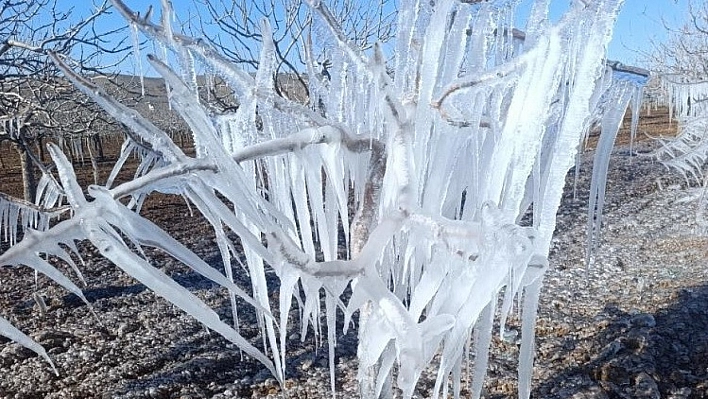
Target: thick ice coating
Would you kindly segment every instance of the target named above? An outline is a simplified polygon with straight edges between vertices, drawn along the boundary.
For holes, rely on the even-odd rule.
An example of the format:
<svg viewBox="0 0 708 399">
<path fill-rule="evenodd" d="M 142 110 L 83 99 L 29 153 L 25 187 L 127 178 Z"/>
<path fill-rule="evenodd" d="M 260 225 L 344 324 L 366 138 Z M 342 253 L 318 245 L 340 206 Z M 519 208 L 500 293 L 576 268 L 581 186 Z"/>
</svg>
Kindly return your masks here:
<svg viewBox="0 0 708 399">
<path fill-rule="evenodd" d="M 591 210 L 602 208 L 607 156 L 626 105 L 637 98 L 636 85 L 606 74 L 605 51 L 621 0 L 575 1 L 555 25 L 547 19 L 549 1 L 532 1 L 532 12 L 522 26 L 512 26 L 519 1 L 402 0 L 399 5 L 397 41 L 390 55 L 378 44 L 365 52 L 345 35 L 326 1 L 308 1 L 313 17 L 312 35 L 303 35 L 309 97 L 307 104 L 288 100 L 276 92 L 277 52 L 267 20 L 261 24 L 263 41 L 258 71 L 242 70 L 202 42 L 176 33 L 168 11 L 161 25 L 138 17 L 121 2 L 115 0 L 116 9 L 137 29 L 176 57 L 176 65 L 152 55 L 148 60 L 165 79 L 171 104 L 192 130 L 197 156 L 187 157 L 163 131 L 74 73 L 55 57 L 69 79 L 141 138 L 125 144 L 123 160 L 134 152 L 141 155 L 144 165 L 132 181 L 113 186 L 121 161 L 105 186 L 91 187 L 89 203 L 71 184 L 70 164 L 62 166 L 62 181 L 75 216 L 39 235 L 56 240 L 59 225 L 91 240 L 110 260 L 265 364 L 280 382 L 287 375 L 285 340 L 293 298 L 299 307 L 302 332 L 327 337 L 333 390 L 337 308 L 343 310 L 347 329 L 354 313 L 359 312 L 359 371 L 363 397 L 389 396 L 392 375 L 405 398 L 411 398 L 422 371 L 440 354 L 434 397 L 460 396 L 462 364 L 473 356 L 472 396 L 481 396 L 495 317 L 499 317 L 502 339 L 520 339 L 519 397 L 530 397 L 536 311 L 565 177 L 596 111 L 608 135 L 599 147 Z M 154 191 L 183 195 L 214 226 L 224 271 L 210 269 L 198 257 L 118 199 L 130 196 L 136 201 Z M 143 246 L 157 247 L 229 290 L 235 323 L 239 305 L 257 313 L 263 341 L 248 342 L 204 304 L 150 265 L 139 250 Z M 194 76 L 202 67 L 229 84 L 240 107 L 234 113 L 218 113 L 198 97 Z M 278 313 L 274 312 L 266 276 L 272 272 L 280 279 Z M 247 289 L 234 285 L 235 262 L 243 262 L 252 286 Z M 38 269 L 40 257 L 24 260 L 15 255 L 0 255 L 0 263 L 27 264 Z M 521 326 L 507 327 L 508 316 L 520 296 Z M 89 225 L 78 220 L 82 215 L 94 218 Z M 48 251 L 28 243 L 26 250 Z M 327 55 L 326 67 L 316 61 Z"/>
</svg>

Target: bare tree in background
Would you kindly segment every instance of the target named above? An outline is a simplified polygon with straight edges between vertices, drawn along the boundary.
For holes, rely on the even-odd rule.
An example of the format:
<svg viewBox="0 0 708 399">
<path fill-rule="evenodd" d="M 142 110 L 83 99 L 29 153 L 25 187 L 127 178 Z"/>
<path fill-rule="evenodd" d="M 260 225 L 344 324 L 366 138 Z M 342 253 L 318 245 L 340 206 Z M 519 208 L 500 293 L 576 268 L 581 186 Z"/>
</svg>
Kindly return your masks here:
<svg viewBox="0 0 708 399">
<path fill-rule="evenodd" d="M 107 2 L 94 6 L 89 15 L 75 15 L 72 10 L 60 10 L 55 0 L 28 0 L 30 1 L 3 2 L 0 9 L 0 143 L 8 140 L 21 157 L 25 206 L 35 201 L 37 185 L 36 167 L 45 175 L 43 143 L 49 139 L 68 146 L 69 153 L 74 157 L 83 157 L 82 143 L 87 141 L 92 161 L 97 156 L 102 156 L 98 126 L 107 121 L 102 110 L 77 91 L 58 71 L 57 67 L 45 56 L 48 51 L 56 53 L 85 74 L 94 78 L 104 75 L 111 65 L 105 65 L 105 57 L 110 54 L 120 54 L 121 43 L 112 42 L 111 36 L 116 31 L 98 32 L 95 25 L 97 19 L 110 8 Z M 3 195 L 5 202 L 10 198 Z"/>
<path fill-rule="evenodd" d="M 705 101 L 706 97 L 703 93 L 707 91 L 702 87 L 708 82 L 708 3 L 689 2 L 689 7 L 685 22 L 680 28 L 672 29 L 667 26 L 668 39 L 662 42 L 654 43 L 652 51 L 646 55 L 646 60 L 657 79 L 661 81 L 666 97 L 664 101 L 670 104 L 679 117 L 690 114 L 695 114 L 696 110 L 695 106 L 697 102 Z"/>
<path fill-rule="evenodd" d="M 708 124 L 708 45 L 708 4 L 691 2 L 686 21 L 679 29 L 666 28 L 668 32 L 668 39 L 661 43 L 655 43 L 652 51 L 646 59 L 651 66 L 660 89 L 660 97 L 658 101 L 669 105 L 672 118 L 677 117 L 679 121 L 679 136 L 664 142 L 665 146 L 657 152 L 658 157 L 667 165 L 676 169 L 687 177 L 694 177 L 698 181 L 703 181 L 703 171 L 708 155 L 708 148 L 704 141 L 705 129 Z"/>
<path fill-rule="evenodd" d="M 658 43 L 654 43 L 653 51 L 647 55 L 647 60 L 655 72 L 665 77 L 672 76 L 684 81 L 691 80 L 697 82 L 704 81 L 708 75 L 708 31 L 708 4 L 700 4 L 690 3 L 687 20 L 679 29 L 665 28 L 668 32 L 668 40 Z"/>
<path fill-rule="evenodd" d="M 669 106 L 670 117 L 678 120 L 678 133 L 676 137 L 660 138 L 662 145 L 654 154 L 665 166 L 681 174 L 685 179 L 703 185 L 703 192 L 698 198 L 696 220 L 700 233 L 708 232 L 708 178 L 706 173 L 708 162 L 708 79 L 708 3 L 689 2 L 689 9 L 686 21 L 680 29 L 668 29 L 668 39 L 662 43 L 655 44 L 649 60 L 659 88 L 656 102 Z"/>
<path fill-rule="evenodd" d="M 326 80 L 331 79 L 329 69 L 332 65 L 331 55 L 325 48 L 335 45 L 325 28 L 314 26 L 311 11 L 302 1 L 282 0 L 198 0 L 208 12 L 208 16 L 199 17 L 199 26 L 193 28 L 227 58 L 246 70 L 256 70 L 259 65 L 262 38 L 260 24 L 263 18 L 268 19 L 272 27 L 276 65 L 274 70 L 276 94 L 300 101 L 308 101 L 310 86 L 304 74 Z M 375 43 L 385 43 L 391 40 L 395 31 L 396 7 L 393 0 L 336 0 L 329 3 L 335 23 L 339 25 L 347 40 L 361 51 L 369 50 Z M 316 65 L 317 70 L 308 70 L 308 64 Z M 222 100 L 222 108 L 227 109 L 230 104 Z M 217 95 L 216 100 L 224 99 Z"/>
</svg>

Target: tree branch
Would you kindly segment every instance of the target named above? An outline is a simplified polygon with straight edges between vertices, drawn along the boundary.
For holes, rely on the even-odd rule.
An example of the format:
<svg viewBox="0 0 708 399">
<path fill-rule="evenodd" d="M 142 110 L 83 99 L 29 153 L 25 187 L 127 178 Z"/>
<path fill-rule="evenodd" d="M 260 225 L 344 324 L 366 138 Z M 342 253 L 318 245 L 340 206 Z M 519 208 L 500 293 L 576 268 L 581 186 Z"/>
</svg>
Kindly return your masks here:
<svg viewBox="0 0 708 399">
<path fill-rule="evenodd" d="M 22 208 L 30 209 L 37 212 L 43 213 L 47 215 L 52 218 L 57 217 L 65 212 L 69 211 L 72 208 L 68 205 L 61 206 L 59 207 L 47 208 L 43 206 L 38 206 L 31 202 L 0 192 L 0 203 L 4 201 L 15 205 Z"/>
</svg>

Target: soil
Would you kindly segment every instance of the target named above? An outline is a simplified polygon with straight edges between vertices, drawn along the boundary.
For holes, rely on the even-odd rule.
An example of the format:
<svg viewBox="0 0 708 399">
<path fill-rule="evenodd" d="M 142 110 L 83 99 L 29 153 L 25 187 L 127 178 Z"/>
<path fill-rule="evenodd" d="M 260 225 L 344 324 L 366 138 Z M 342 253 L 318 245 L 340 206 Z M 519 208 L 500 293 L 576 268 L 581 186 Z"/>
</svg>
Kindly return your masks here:
<svg viewBox="0 0 708 399">
<path fill-rule="evenodd" d="M 562 202 L 539 311 L 532 398 L 708 398 L 708 270 L 705 266 L 708 238 L 696 231 L 694 199 L 699 191 L 645 155 L 656 145 L 647 136 L 673 135 L 676 127 L 669 124 L 666 110 L 655 110 L 649 115 L 642 113 L 638 139 L 630 153 L 626 128 L 620 135 L 610 164 L 603 232 L 591 266 L 585 265 L 587 201 L 593 140 L 585 152 L 575 197 L 570 187 Z M 330 398 L 326 343 L 313 341 L 312 334 L 302 337 L 297 329 L 288 332 L 288 379 L 281 388 L 259 363 L 244 358 L 236 348 L 142 286 L 99 255 L 86 244 L 80 245 L 86 265 L 81 268 L 87 283 L 84 292 L 99 318 L 94 317 L 78 298 L 24 268 L 4 268 L 0 274 L 0 308 L 4 316 L 47 348 L 60 373 L 56 377 L 47 363 L 32 352 L 6 340 L 0 340 L 0 398 L 180 398 L 281 397 L 284 387 L 289 398 Z M 193 216 L 179 197 L 151 196 L 142 212 L 210 263 L 218 264 L 218 253 L 210 227 L 198 216 Z M 485 391 L 485 398 L 516 397 L 517 343 L 495 340 Z M 228 301 L 218 288 L 156 251 L 147 251 L 154 263 L 205 301 L 227 321 L 231 318 Z M 351 329 L 347 336 L 338 331 L 336 389 L 346 398 L 356 393 L 356 336 Z M 0 175 L 0 191 L 15 195 L 21 192 L 20 175 L 10 148 L 0 147 L 5 166 Z M 260 338 L 254 315 L 239 314 L 242 334 L 257 343 Z M 435 377 L 432 371 L 421 378 L 415 397 L 430 397 Z M 89 183 L 92 177 L 89 164 L 77 167 L 81 181 Z M 109 152 L 101 167 L 102 180 L 116 155 Z M 510 328 L 516 328 L 519 321 L 512 318 Z M 32 296 L 41 296 L 45 309 Z"/>
</svg>

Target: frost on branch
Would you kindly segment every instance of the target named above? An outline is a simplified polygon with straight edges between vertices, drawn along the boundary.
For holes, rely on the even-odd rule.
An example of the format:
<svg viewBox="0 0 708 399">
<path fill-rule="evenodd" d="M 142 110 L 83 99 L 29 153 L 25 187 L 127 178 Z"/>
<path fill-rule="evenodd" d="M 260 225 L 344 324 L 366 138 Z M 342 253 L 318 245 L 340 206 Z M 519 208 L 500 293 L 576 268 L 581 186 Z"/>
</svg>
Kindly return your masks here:
<svg viewBox="0 0 708 399">
<path fill-rule="evenodd" d="M 89 187 L 90 202 L 76 185 L 72 170 L 55 148 L 51 151 L 74 216 L 42 233 L 42 242 L 60 241 L 59 227 L 72 230 L 71 239 L 87 238 L 114 263 L 266 365 L 280 382 L 286 377 L 285 342 L 293 297 L 300 308 L 302 333 L 321 334 L 320 313 L 325 317 L 333 388 L 337 307 L 342 309 L 347 329 L 354 314 L 358 313 L 360 381 L 362 397 L 389 396 L 392 376 L 405 397 L 411 397 L 423 370 L 440 354 L 434 397 L 460 394 L 462 363 L 474 352 L 473 398 L 481 395 L 495 316 L 499 318 L 501 338 L 514 339 L 520 333 L 519 397 L 530 397 L 536 309 L 565 178 L 596 109 L 609 115 L 603 123 L 609 130 L 618 128 L 616 106 L 625 107 L 632 88 L 618 80 L 604 80 L 604 55 L 620 0 L 575 2 L 556 25 L 547 21 L 547 1 L 536 1 L 523 31 L 509 25 L 517 2 L 509 0 L 478 2 L 403 0 L 400 5 L 397 39 L 392 61 L 378 45 L 365 54 L 343 33 L 325 1 L 310 2 L 314 26 L 303 38 L 310 73 L 317 53 L 326 53 L 331 63 L 329 78 L 310 76 L 311 97 L 306 105 L 289 101 L 274 92 L 275 54 L 269 22 L 263 21 L 260 67 L 254 75 L 237 67 L 203 42 L 175 32 L 166 17 L 157 25 L 115 0 L 116 9 L 143 34 L 177 56 L 177 64 L 151 55 L 147 58 L 166 81 L 170 102 L 192 130 L 197 156 L 188 157 L 155 125 L 110 97 L 53 57 L 70 80 L 134 133 L 125 153 L 138 149 L 150 163 L 130 182 Z M 118 201 L 130 195 L 135 201 L 153 192 L 183 195 L 213 225 L 224 269 L 218 272 L 139 214 L 139 207 Z M 234 321 L 238 318 L 237 296 L 258 314 L 263 340 L 257 346 L 245 340 L 194 296 L 149 264 L 140 251 L 143 246 L 157 247 L 231 291 Z M 240 106 L 233 114 L 219 114 L 200 100 L 190 77 L 203 67 L 227 81 Z M 0 257 L 0 263 L 38 266 L 38 256 L 17 261 L 17 252 L 48 253 L 37 242 L 22 242 Z M 236 244 L 242 244 L 253 295 L 233 283 L 232 259 L 239 257 Z M 265 279 L 271 271 L 280 279 L 279 314 L 273 312 Z M 516 297 L 521 297 L 522 318 L 519 332 L 506 325 Z M 348 286 L 352 296 L 341 297 Z"/>
</svg>

